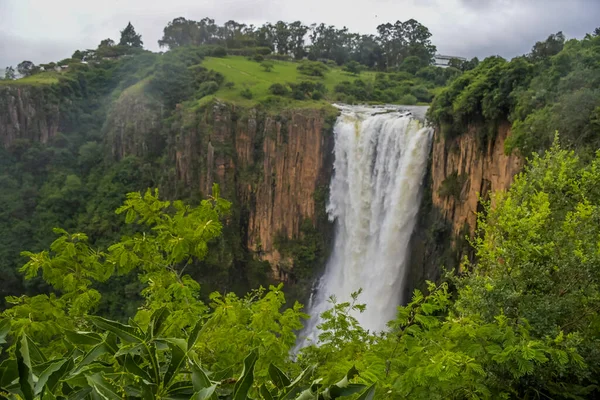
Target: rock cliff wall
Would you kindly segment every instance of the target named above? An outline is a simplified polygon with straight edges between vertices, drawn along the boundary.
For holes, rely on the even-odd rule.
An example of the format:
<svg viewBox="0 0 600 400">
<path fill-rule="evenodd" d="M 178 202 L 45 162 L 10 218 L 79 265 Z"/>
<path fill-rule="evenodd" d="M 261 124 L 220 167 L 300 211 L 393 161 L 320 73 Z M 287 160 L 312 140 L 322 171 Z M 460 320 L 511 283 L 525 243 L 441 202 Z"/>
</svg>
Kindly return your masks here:
<svg viewBox="0 0 600 400">
<path fill-rule="evenodd" d="M 42 87 L 19 85 L 4 86 L 0 85 L 0 145 L 5 148 L 10 147 L 16 140 L 21 139 L 45 143 L 58 132 L 60 115 L 58 101 L 51 97 L 49 91 Z"/>
<path fill-rule="evenodd" d="M 476 227 L 477 213 L 479 211 L 480 197 L 487 200 L 491 193 L 508 189 L 513 181 L 513 177 L 520 171 L 523 165 L 523 160 L 515 154 L 509 155 L 504 154 L 504 142 L 510 134 L 510 124 L 507 122 L 500 125 L 494 139 L 483 145 L 478 137 L 478 128 L 474 127 L 464 134 L 451 140 L 445 140 L 440 133 L 436 132 L 433 147 L 431 164 L 432 188 L 432 201 L 434 206 L 440 210 L 443 218 L 451 223 L 453 235 L 457 236 L 468 227 L 468 231 L 472 234 Z"/>
<path fill-rule="evenodd" d="M 132 155 L 143 157 L 160 154 L 163 149 L 164 142 L 160 135 L 162 112 L 161 104 L 144 93 L 144 83 L 143 81 L 125 90 L 116 101 L 112 104 L 105 123 L 104 129 L 106 133 L 106 139 L 110 145 L 111 157 L 116 160 L 120 160 L 126 155 Z"/>
<path fill-rule="evenodd" d="M 234 200 L 239 208 L 245 246 L 259 258 L 269 262 L 277 279 L 286 280 L 286 270 L 280 266 L 290 260 L 283 260 L 276 246 L 277 238 L 300 239 L 302 222 L 308 219 L 316 226 L 319 205 L 314 195 L 319 189 L 328 185 L 332 166 L 331 160 L 333 147 L 332 122 L 335 111 L 324 109 L 285 110 L 275 115 L 255 109 L 241 109 L 229 104 L 216 102 L 192 115 L 182 116 L 174 144 L 177 180 L 190 187 L 196 187 L 204 194 L 209 193 L 213 183 L 219 183 L 224 197 Z"/>
<path fill-rule="evenodd" d="M 500 125 L 494 139 L 485 145 L 481 143 L 479 127 L 473 127 L 458 137 L 448 140 L 437 129 L 434 138 L 429 167 L 426 176 L 425 188 L 417 225 L 411 241 L 411 260 L 407 276 L 407 287 L 403 297 L 409 299 L 415 288 L 425 289 L 425 280 L 438 281 L 443 268 L 450 270 L 459 266 L 460 259 L 464 254 L 471 255 L 464 237 L 472 234 L 476 228 L 477 214 L 480 209 L 479 198 L 488 199 L 491 193 L 508 189 L 514 177 L 522 168 L 523 160 L 515 155 L 504 155 L 504 142 L 510 134 L 510 124 L 506 122 Z"/>
</svg>

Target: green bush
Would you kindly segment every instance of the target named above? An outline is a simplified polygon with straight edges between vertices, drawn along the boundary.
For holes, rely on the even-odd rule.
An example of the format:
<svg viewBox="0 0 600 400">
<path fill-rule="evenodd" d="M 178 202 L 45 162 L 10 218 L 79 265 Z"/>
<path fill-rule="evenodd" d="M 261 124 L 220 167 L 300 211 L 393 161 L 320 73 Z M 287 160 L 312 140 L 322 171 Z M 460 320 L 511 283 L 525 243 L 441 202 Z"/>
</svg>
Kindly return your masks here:
<svg viewBox="0 0 600 400">
<path fill-rule="evenodd" d="M 267 72 L 271 72 L 274 67 L 274 63 L 271 61 L 264 61 L 261 63 L 261 67 Z"/>
<path fill-rule="evenodd" d="M 398 104 L 407 105 L 413 105 L 417 104 L 417 99 L 414 95 L 410 94 L 406 94 L 399 98 L 397 101 Z"/>
<path fill-rule="evenodd" d="M 422 86 L 415 86 L 410 89 L 410 93 L 416 98 L 418 102 L 422 102 L 429 103 L 433 98 L 433 94 L 425 87 L 421 85 Z"/>
<path fill-rule="evenodd" d="M 363 68 L 362 65 L 355 61 L 350 61 L 345 65 L 344 69 L 345 71 L 355 75 L 359 75 Z"/>
<path fill-rule="evenodd" d="M 198 92 L 198 97 L 200 98 L 214 93 L 218 91 L 219 87 L 218 83 L 214 81 L 207 81 L 202 83 L 199 87 Z"/>
<path fill-rule="evenodd" d="M 306 81 L 302 81 L 299 83 L 289 83 L 288 85 L 291 89 L 291 97 L 297 100 L 314 99 L 316 98 L 319 99 L 323 98 L 324 94 L 326 94 L 326 87 L 320 82 Z"/>
<path fill-rule="evenodd" d="M 300 73 L 305 75 L 312 76 L 323 77 L 329 69 L 324 63 L 316 61 L 304 61 L 299 65 L 298 65 L 297 69 Z"/>
<path fill-rule="evenodd" d="M 251 99 L 253 98 L 253 94 L 251 90 L 248 88 L 244 88 L 240 93 L 241 96 L 247 99 Z"/>
<path fill-rule="evenodd" d="M 465 183 L 467 182 L 468 176 L 463 174 L 459 175 L 457 171 L 454 172 L 448 175 L 442 182 L 438 191 L 438 195 L 443 198 L 452 198 L 458 201 L 461 199 L 461 194 Z"/>
<path fill-rule="evenodd" d="M 228 53 L 228 51 L 225 47 L 219 46 L 214 46 L 210 51 L 208 55 L 214 57 L 218 57 L 223 58 L 221 57 L 226 57 Z"/>
<path fill-rule="evenodd" d="M 289 92 L 287 86 L 279 83 L 273 83 L 269 88 L 269 92 L 275 95 L 282 96 L 286 96 Z"/>
<path fill-rule="evenodd" d="M 415 74 L 424 66 L 422 61 L 419 57 L 415 56 L 410 56 L 403 60 L 403 61 L 399 68 L 402 71 L 404 71 L 414 75 Z"/>
</svg>

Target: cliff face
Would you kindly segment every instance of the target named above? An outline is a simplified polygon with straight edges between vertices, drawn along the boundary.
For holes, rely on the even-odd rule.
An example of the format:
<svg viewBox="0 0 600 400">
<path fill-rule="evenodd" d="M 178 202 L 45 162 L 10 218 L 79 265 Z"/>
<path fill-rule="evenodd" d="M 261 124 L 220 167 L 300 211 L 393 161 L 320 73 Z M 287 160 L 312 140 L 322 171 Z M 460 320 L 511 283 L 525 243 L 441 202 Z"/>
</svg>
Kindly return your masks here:
<svg viewBox="0 0 600 400">
<path fill-rule="evenodd" d="M 141 82 L 125 90 L 117 100 L 112 104 L 105 123 L 106 140 L 110 143 L 111 157 L 118 161 L 126 155 L 132 155 L 143 157 L 160 153 L 162 141 L 159 133 L 161 126 L 161 105 L 152 98 L 144 94 L 144 82 Z"/>
<path fill-rule="evenodd" d="M 454 236 L 458 236 L 466 227 L 471 235 L 476 227 L 479 198 L 488 199 L 491 193 L 508 189 L 514 177 L 521 169 L 523 165 L 523 160 L 514 154 L 508 156 L 504 154 L 504 142 L 510 134 L 510 124 L 507 122 L 499 126 L 497 136 L 483 148 L 477 137 L 477 128 L 473 128 L 463 135 L 449 141 L 445 140 L 440 133 L 436 132 L 433 147 L 431 168 L 432 184 L 432 201 L 434 206 L 440 210 L 444 219 L 450 222 Z"/>
<path fill-rule="evenodd" d="M 56 134 L 59 128 L 59 106 L 57 102 L 50 98 L 48 91 L 41 87 L 9 85 L 0 87 L 0 144 L 5 148 L 11 147 L 15 140 L 22 139 L 38 142 L 45 143 Z"/>
<path fill-rule="evenodd" d="M 275 279 L 286 280 L 287 271 L 281 266 L 291 261 L 283 259 L 276 247 L 277 238 L 300 239 L 302 222 L 309 219 L 315 227 L 318 223 L 315 194 L 319 189 L 328 185 L 331 172 L 331 157 L 333 146 L 333 137 L 330 133 L 331 126 L 325 111 L 313 109 L 299 110 L 286 110 L 275 116 L 256 110 L 238 109 L 231 105 L 217 102 L 193 116 L 183 117 L 174 145 L 177 180 L 191 187 L 196 187 L 204 194 L 209 194 L 213 183 L 219 183 L 224 197 L 234 200 L 240 211 L 240 223 L 246 247 L 259 258 L 270 263 Z"/>
<path fill-rule="evenodd" d="M 417 226 L 411 240 L 411 260 L 407 274 L 407 284 L 404 296 L 409 299 L 415 288 L 425 289 L 424 281 L 438 281 L 443 267 L 452 270 L 457 268 L 462 255 L 470 252 L 463 238 L 468 234 L 472 235 L 476 227 L 477 213 L 480 209 L 479 196 L 488 200 L 490 193 L 508 189 L 514 177 L 522 168 L 523 160 L 514 155 L 508 156 L 504 155 L 504 142 L 510 134 L 510 124 L 504 123 L 499 128 L 495 139 L 485 146 L 481 145 L 478 129 L 474 127 L 462 135 L 448 141 L 436 129 L 429 167 L 425 180 L 423 199 L 420 209 Z"/>
</svg>

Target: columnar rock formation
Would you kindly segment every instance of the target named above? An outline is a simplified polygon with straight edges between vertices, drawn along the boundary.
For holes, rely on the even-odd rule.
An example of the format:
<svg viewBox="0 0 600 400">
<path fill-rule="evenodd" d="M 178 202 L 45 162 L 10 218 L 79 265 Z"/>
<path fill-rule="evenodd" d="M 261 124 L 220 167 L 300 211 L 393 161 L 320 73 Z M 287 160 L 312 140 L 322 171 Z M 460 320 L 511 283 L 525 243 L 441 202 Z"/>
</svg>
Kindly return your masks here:
<svg viewBox="0 0 600 400">
<path fill-rule="evenodd" d="M 32 86 L 0 86 L 0 146 L 8 148 L 17 140 L 21 139 L 44 143 L 57 134 L 59 127 L 59 103 L 49 98 L 49 90 Z"/>
<path fill-rule="evenodd" d="M 523 165 L 523 160 L 515 154 L 508 155 L 504 154 L 504 142 L 510 134 L 510 125 L 507 121 L 499 127 L 495 138 L 482 146 L 476 127 L 472 127 L 469 131 L 458 137 L 450 140 L 445 140 L 438 130 L 435 135 L 432 154 L 431 172 L 432 182 L 432 197 L 433 205 L 441 211 L 443 217 L 452 224 L 452 231 L 455 236 L 460 234 L 466 225 L 472 234 L 476 227 L 477 215 L 480 198 L 487 199 L 491 193 L 508 189 L 512 182 L 514 177 L 521 169 Z M 440 192 L 445 180 L 450 179 L 451 175 L 458 177 L 457 181 L 461 186 L 459 196 L 442 196 Z"/>
<path fill-rule="evenodd" d="M 261 259 L 269 262 L 272 266 L 276 277 L 285 280 L 284 272 L 278 267 L 282 261 L 275 244 L 278 235 L 292 240 L 299 238 L 301 224 L 306 218 L 316 224 L 317 206 L 314 195 L 320 188 L 328 185 L 331 173 L 331 158 L 333 139 L 326 111 L 317 109 L 287 110 L 276 116 L 253 109 L 240 109 L 228 104 L 216 102 L 195 116 L 182 116 L 174 146 L 177 180 L 208 195 L 214 182 L 219 184 L 226 198 L 235 200 L 242 213 L 247 215 L 245 231 L 246 246 Z"/>
</svg>

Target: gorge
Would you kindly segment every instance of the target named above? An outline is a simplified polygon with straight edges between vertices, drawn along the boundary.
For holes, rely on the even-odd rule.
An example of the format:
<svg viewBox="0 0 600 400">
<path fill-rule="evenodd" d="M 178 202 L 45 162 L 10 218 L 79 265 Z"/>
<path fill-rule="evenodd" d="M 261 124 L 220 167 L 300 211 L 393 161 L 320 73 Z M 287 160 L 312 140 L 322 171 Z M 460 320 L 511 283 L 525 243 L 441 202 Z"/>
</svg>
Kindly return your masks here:
<svg viewBox="0 0 600 400">
<path fill-rule="evenodd" d="M 237 211 L 228 221 L 230 236 L 218 246 L 228 249 L 214 261 L 234 272 L 250 257 L 267 263 L 270 280 L 287 282 L 297 298 L 307 301 L 314 281 L 324 274 L 314 310 L 322 310 L 329 295 L 336 294 L 341 298 L 363 287 L 362 297 L 377 322 L 360 320 L 371 329 L 382 329 L 393 314 L 389 305 L 406 301 L 414 288 L 423 286 L 425 280 L 437 280 L 442 266 L 452 267 L 460 255 L 452 253 L 458 239 L 475 229 L 475 217 L 480 195 L 486 198 L 494 191 L 507 189 L 522 164 L 518 156 L 504 156 L 503 144 L 510 132 L 509 126 L 502 125 L 495 140 L 484 148 L 479 143 L 476 126 L 455 139 L 445 140 L 439 130 L 417 128 L 417 120 L 424 121 L 426 107 L 405 107 L 413 116 L 401 115 L 383 107 L 353 107 L 287 110 L 276 114 L 214 100 L 198 110 L 182 110 L 175 114 L 171 127 L 172 137 L 165 142 L 159 131 L 160 106 L 142 89 L 137 87 L 124 91 L 107 113 L 104 131 L 106 147 L 105 158 L 120 162 L 128 157 L 155 157 L 162 152 L 165 156 L 162 175 L 163 189 L 173 197 L 210 193 L 213 182 L 219 184 L 223 196 L 236 204 Z M 9 100 L 0 116 L 3 144 L 7 149 L 20 140 L 52 141 L 60 121 L 64 125 L 58 105 L 43 106 L 32 101 L 33 90 L 21 88 L 5 92 L 3 98 Z M 444 194 L 439 190 L 456 176 L 465 177 L 456 193 Z M 228 278 L 208 279 L 209 287 L 222 290 L 233 289 Z M 335 142 L 346 135 L 348 139 L 359 125 L 368 130 L 357 136 L 366 142 Z M 371 275 L 390 292 L 382 292 L 382 286 L 366 287 Z M 375 298 L 385 298 L 380 308 L 388 310 L 388 315 L 374 309 Z M 360 271 L 360 266 L 380 265 L 383 271 Z M 420 152 L 409 160 L 404 154 L 411 146 Z M 421 183 L 424 190 L 423 206 L 419 207 Z M 411 176 L 403 176 L 403 170 L 411 168 Z M 335 228 L 328 219 L 341 224 Z M 403 142 L 411 137 L 419 142 Z"/>
</svg>

